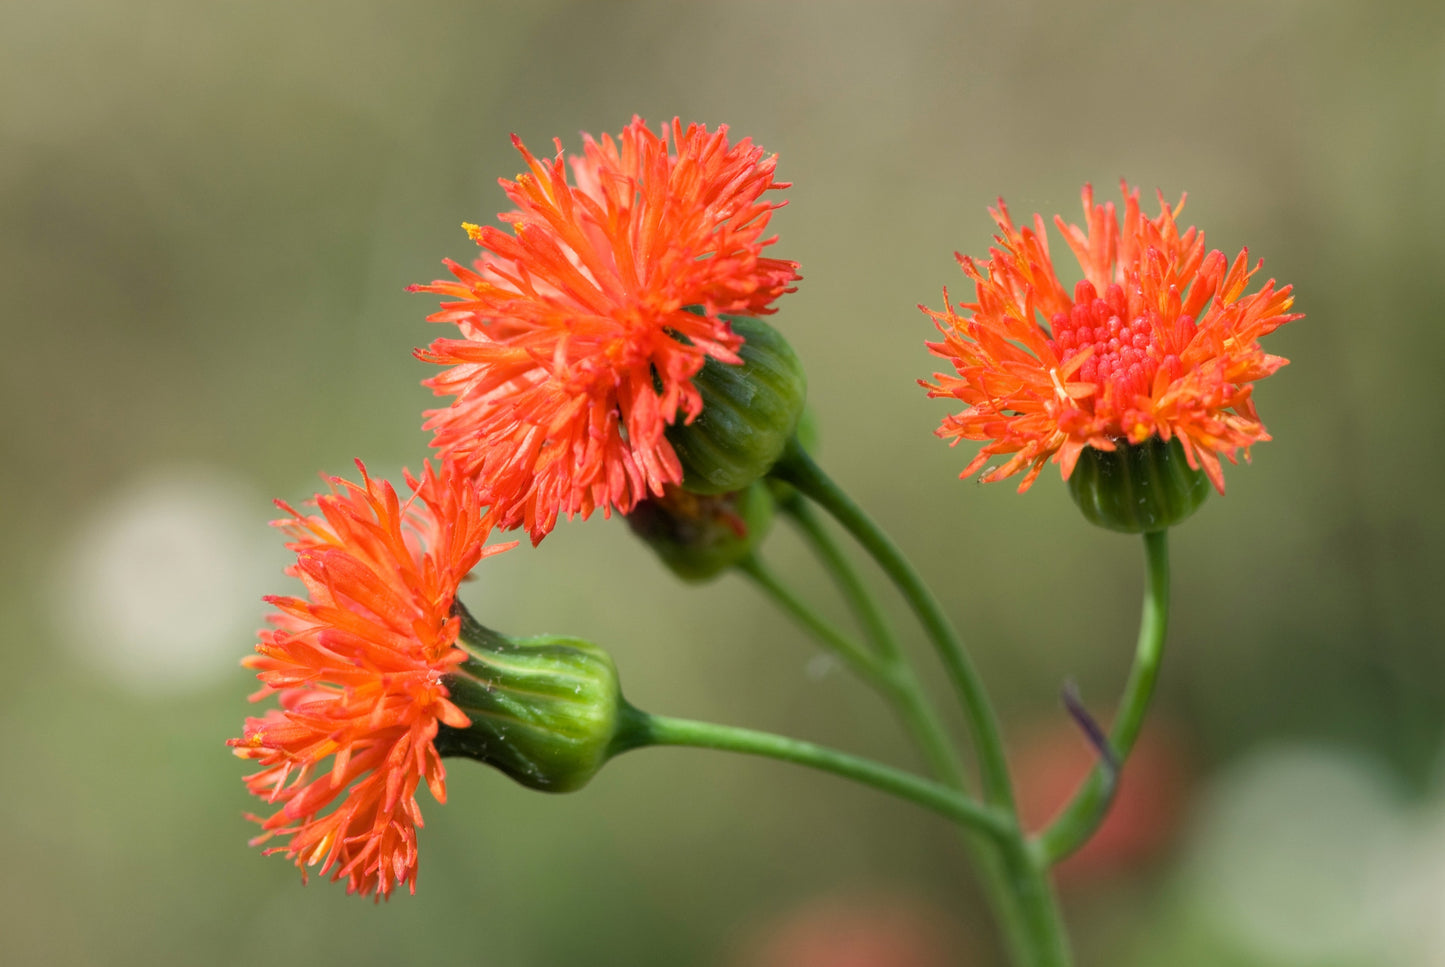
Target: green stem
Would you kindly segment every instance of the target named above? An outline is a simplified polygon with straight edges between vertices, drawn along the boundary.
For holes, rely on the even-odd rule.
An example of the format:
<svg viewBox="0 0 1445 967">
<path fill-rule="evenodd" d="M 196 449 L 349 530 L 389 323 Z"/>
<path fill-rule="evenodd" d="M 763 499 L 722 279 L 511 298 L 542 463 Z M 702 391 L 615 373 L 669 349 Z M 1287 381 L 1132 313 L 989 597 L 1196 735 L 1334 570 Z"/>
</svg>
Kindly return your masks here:
<svg viewBox="0 0 1445 967">
<path fill-rule="evenodd" d="M 945 726 L 928 701 L 915 673 L 903 654 L 897 637 L 874 596 L 808 504 L 798 497 L 783 504 L 781 509 L 794 520 L 851 607 L 874 648 L 894 670 L 890 695 L 910 733 L 919 745 L 936 777 L 963 789 L 963 774 Z"/>
<path fill-rule="evenodd" d="M 784 611 L 811 633 L 831 651 L 842 659 L 859 675 L 877 688 L 890 689 L 894 688 L 890 671 L 873 656 L 820 615 L 783 584 L 776 574 L 755 554 L 751 554 L 736 566 Z"/>
<path fill-rule="evenodd" d="M 780 510 L 791 517 L 830 575 L 875 649 L 893 661 L 902 661 L 901 649 L 897 637 L 879 605 L 856 570 L 808 503 L 795 494 L 780 504 Z"/>
<path fill-rule="evenodd" d="M 1072 956 L 1067 935 L 1046 865 L 1041 864 L 1021 833 L 1005 842 L 1002 851 L 1002 872 L 1021 919 L 1027 946 L 1011 950 L 1017 962 L 1035 967 L 1072 967 Z"/>
<path fill-rule="evenodd" d="M 1045 866 L 1037 860 L 1019 829 L 1001 735 L 994 712 L 969 657 L 938 602 L 893 542 L 812 460 L 795 439 L 772 472 L 828 511 L 868 552 L 903 594 L 941 659 L 962 704 L 972 730 L 987 801 L 1009 814 L 1011 834 L 993 844 L 971 839 L 970 843 L 1014 961 L 1032 967 L 1068 967 L 1071 961 L 1066 934 Z M 948 740 L 872 597 L 813 517 L 805 512 L 800 515 L 785 504 L 834 576 L 878 648 L 906 670 L 903 686 L 894 697 L 935 768 L 951 785 L 962 781 Z"/>
<path fill-rule="evenodd" d="M 878 655 L 869 655 L 785 589 L 755 555 L 740 565 L 786 612 L 842 657 L 893 704 L 910 734 L 920 747 L 933 774 L 954 787 L 964 789 L 963 774 L 944 726 L 933 710 L 874 598 L 815 517 L 799 499 L 783 510 L 793 515 L 844 595 L 867 628 Z"/>
<path fill-rule="evenodd" d="M 954 745 L 900 647 L 897 638 L 875 598 L 808 503 L 796 494 L 781 504 L 781 509 L 792 517 L 863 625 L 878 656 L 891 671 L 871 682 L 891 704 L 920 749 L 934 776 L 961 793 L 967 788 Z M 979 868 L 1009 949 L 1021 963 L 1030 960 L 1033 941 L 1022 912 L 1012 900 L 1012 886 L 999 849 L 966 828 L 963 838 Z M 785 604 L 785 608 L 811 631 L 815 624 Z M 828 638 L 815 631 L 829 645 Z"/>
<path fill-rule="evenodd" d="M 962 704 L 974 738 L 986 801 L 1013 811 L 1014 801 L 1000 729 L 984 688 L 960 640 L 938 602 L 896 545 L 860 507 L 820 469 L 795 438 L 771 473 L 794 486 L 825 509 L 865 548 L 896 586 L 918 618 L 938 654 Z"/>
<path fill-rule="evenodd" d="M 699 721 L 652 715 L 625 705 L 614 753 L 649 746 L 683 746 L 730 751 L 793 763 L 847 778 L 916 804 L 1001 842 L 1018 839 L 1019 833 L 1014 819 L 1007 812 L 986 806 L 959 791 L 893 767 L 816 744 L 776 734 Z"/>
<path fill-rule="evenodd" d="M 1136 654 L 1109 738 L 1118 766 L 1122 768 L 1138 736 L 1158 678 L 1168 621 L 1170 581 L 1166 530 L 1144 534 L 1147 577 Z M 1098 828 L 1109 808 L 1116 783 L 1111 780 L 1110 770 L 1102 766 L 1096 768 L 1065 809 L 1032 845 L 1035 853 L 1047 864 L 1057 863 L 1082 846 Z"/>
</svg>

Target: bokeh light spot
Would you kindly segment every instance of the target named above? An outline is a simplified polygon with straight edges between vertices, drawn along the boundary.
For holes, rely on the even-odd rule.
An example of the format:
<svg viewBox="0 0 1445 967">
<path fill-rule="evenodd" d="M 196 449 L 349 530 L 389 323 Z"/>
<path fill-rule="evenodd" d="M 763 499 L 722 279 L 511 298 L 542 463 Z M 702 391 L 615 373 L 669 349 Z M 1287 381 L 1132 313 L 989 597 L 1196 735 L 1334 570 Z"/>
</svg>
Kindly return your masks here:
<svg viewBox="0 0 1445 967">
<path fill-rule="evenodd" d="M 52 615 L 73 659 L 133 693 L 145 695 L 201 688 L 233 671 L 250 646 L 250 638 L 261 619 L 267 577 L 276 575 L 276 560 L 266 551 L 272 536 L 264 526 L 266 502 L 235 476 L 208 466 L 157 467 L 112 494 L 82 518 L 65 547 L 54 581 Z"/>
</svg>

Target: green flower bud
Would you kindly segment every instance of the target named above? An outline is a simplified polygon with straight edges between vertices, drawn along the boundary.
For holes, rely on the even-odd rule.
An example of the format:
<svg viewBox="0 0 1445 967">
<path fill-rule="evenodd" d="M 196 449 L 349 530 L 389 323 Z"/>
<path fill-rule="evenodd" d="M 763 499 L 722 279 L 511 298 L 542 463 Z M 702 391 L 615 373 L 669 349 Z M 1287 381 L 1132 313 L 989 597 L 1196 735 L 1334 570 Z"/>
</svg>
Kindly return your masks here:
<svg viewBox="0 0 1445 967">
<path fill-rule="evenodd" d="M 738 492 L 717 495 L 699 494 L 669 486 L 663 496 L 641 501 L 627 517 L 631 529 L 650 546 L 673 572 L 683 580 L 697 582 L 709 580 L 743 560 L 762 540 L 770 527 L 774 510 L 774 498 L 763 481 L 757 481 Z"/>
<path fill-rule="evenodd" d="M 1134 446 L 1121 441 L 1113 452 L 1088 447 L 1083 451 L 1068 481 L 1070 492 L 1086 518 L 1094 524 L 1117 532 L 1140 533 L 1160 531 L 1180 523 L 1194 513 L 1208 495 L 1210 486 L 1204 471 L 1190 467 L 1179 440 L 1175 438 L 1166 443 L 1156 437 Z"/>
<path fill-rule="evenodd" d="M 782 453 L 797 424 L 806 398 L 806 377 L 800 360 L 783 336 L 765 322 L 752 317 L 727 317 L 733 328 L 745 341 L 738 353 L 744 362 L 735 366 L 708 359 L 693 381 L 703 398 L 703 410 L 692 423 L 669 426 L 667 434 L 684 468 L 683 488 L 695 493 L 712 494 L 736 492 L 765 475 Z"/>
<path fill-rule="evenodd" d="M 623 702 L 613 661 L 602 649 L 582 639 L 550 635 L 513 640 L 480 626 L 462 610 L 463 628 L 458 643 L 470 656 L 444 679 L 452 700 L 473 723 L 464 730 L 441 725 L 435 744 L 442 755 L 466 756 L 494 766 L 526 787 L 549 792 L 569 792 L 585 786 L 612 754 Z"/>
</svg>

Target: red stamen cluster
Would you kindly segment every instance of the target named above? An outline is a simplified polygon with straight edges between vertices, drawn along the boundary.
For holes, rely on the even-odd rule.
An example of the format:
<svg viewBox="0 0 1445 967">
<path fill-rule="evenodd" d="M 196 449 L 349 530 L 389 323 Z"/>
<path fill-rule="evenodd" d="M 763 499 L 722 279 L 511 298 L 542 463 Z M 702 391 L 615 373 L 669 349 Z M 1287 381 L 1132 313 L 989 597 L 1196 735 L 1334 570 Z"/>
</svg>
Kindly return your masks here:
<svg viewBox="0 0 1445 967">
<path fill-rule="evenodd" d="M 1090 186 L 1082 192 L 1088 230 L 1054 220 L 1085 273 L 1070 299 L 1053 268 L 1042 217 L 1035 216 L 1032 227 L 1015 227 L 1002 200 L 992 213 L 1000 231 L 985 263 L 960 255 L 959 263 L 976 287 L 976 302 L 945 306 L 941 312 L 920 307 L 934 318 L 945 339 L 928 348 L 953 364 L 957 375 L 935 374 L 929 396 L 954 398 L 969 404 L 963 412 L 945 418 L 937 434 L 952 440 L 986 441 L 962 476 L 974 474 L 1000 454 L 1008 458 L 981 478 L 990 482 L 1024 471 L 1020 491 L 1027 490 L 1049 458 L 1059 462 L 1066 480 L 1085 446 L 1111 451 L 1120 443 L 1179 438 L 1191 467 L 1202 467 L 1220 492 L 1225 488 L 1219 454 L 1234 462 L 1237 452 L 1268 438 L 1251 399 L 1253 382 L 1274 372 L 1288 361 L 1262 352 L 1257 340 L 1293 318 L 1291 289 L 1268 281 L 1257 293 L 1244 294 L 1253 273 L 1244 250 L 1231 262 L 1218 250 L 1206 253 L 1203 234 L 1192 227 L 1181 232 L 1176 222 L 1184 201 L 1171 210 L 1160 198 L 1161 214 L 1150 220 L 1140 213 L 1138 191 L 1125 188 L 1122 225 L 1113 204 L 1095 205 Z"/>
<path fill-rule="evenodd" d="M 1147 395 L 1156 373 L 1162 367 L 1170 381 L 1182 375 L 1182 364 L 1177 353 L 1164 353 L 1164 347 L 1155 341 L 1151 322 L 1146 317 L 1129 321 L 1127 304 L 1121 286 L 1110 285 L 1102 299 L 1086 280 L 1076 287 L 1073 310 L 1055 316 L 1052 321 L 1053 345 L 1060 356 L 1067 357 L 1080 350 L 1090 353 L 1079 368 L 1078 377 L 1082 381 L 1108 385 L 1117 398 L 1131 398 Z M 1191 317 L 1182 316 L 1177 323 L 1186 345 L 1196 328 Z"/>
</svg>

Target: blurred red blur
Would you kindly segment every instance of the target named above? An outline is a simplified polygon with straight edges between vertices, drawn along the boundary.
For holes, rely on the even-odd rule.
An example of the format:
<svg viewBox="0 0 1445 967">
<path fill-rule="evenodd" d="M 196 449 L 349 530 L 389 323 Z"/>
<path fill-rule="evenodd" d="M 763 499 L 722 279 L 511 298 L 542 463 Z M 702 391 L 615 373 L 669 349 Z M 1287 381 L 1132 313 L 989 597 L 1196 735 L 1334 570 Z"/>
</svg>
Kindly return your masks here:
<svg viewBox="0 0 1445 967">
<path fill-rule="evenodd" d="M 1183 818 L 1191 782 L 1185 742 L 1168 723 L 1156 718 L 1147 722 L 1127 762 L 1111 811 L 1092 839 L 1056 868 L 1059 884 L 1065 887 L 1106 875 L 1141 867 L 1167 847 Z M 1077 729 L 1061 718 L 1061 722 L 1027 736 L 1015 746 L 1014 759 L 1020 808 L 1025 826 L 1033 831 L 1042 828 L 1057 815 L 1096 761 L 1096 753 Z"/>
<path fill-rule="evenodd" d="M 732 962 L 733 967 L 957 967 L 974 962 L 968 958 L 960 960 L 957 952 L 965 947 L 939 912 L 907 898 L 887 894 L 828 898 L 810 902 L 764 927 L 747 946 L 743 955 Z"/>
</svg>

